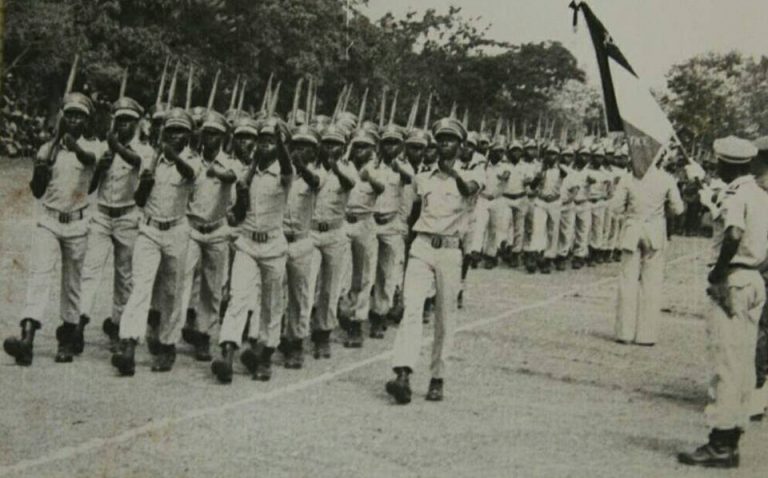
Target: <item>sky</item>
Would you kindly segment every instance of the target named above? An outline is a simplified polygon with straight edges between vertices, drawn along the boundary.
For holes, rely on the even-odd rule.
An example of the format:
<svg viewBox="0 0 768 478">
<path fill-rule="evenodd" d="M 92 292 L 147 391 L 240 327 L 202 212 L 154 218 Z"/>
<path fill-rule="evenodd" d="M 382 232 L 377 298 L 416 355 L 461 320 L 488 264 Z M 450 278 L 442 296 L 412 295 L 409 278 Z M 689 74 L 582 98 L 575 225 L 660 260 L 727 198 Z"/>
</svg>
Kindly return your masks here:
<svg viewBox="0 0 768 478">
<path fill-rule="evenodd" d="M 635 70 L 651 87 L 664 88 L 665 76 L 670 67 L 691 57 L 708 51 L 725 52 L 736 50 L 751 56 L 768 55 L 768 0 L 588 0 L 588 4 L 606 27 Z M 574 35 L 569 0 L 369 0 L 369 5 L 363 9 L 370 18 L 377 19 L 389 11 L 399 18 L 410 10 L 423 11 L 431 7 L 446 13 L 450 5 L 462 7 L 461 15 L 465 18 L 482 17 L 479 21 L 481 25 L 492 24 L 487 36 L 496 40 L 518 43 L 552 40 L 559 41 L 575 55 L 581 68 L 586 71 L 590 82 L 597 82 L 599 78 L 594 53 L 583 18 L 580 14 L 578 31 Z"/>
</svg>

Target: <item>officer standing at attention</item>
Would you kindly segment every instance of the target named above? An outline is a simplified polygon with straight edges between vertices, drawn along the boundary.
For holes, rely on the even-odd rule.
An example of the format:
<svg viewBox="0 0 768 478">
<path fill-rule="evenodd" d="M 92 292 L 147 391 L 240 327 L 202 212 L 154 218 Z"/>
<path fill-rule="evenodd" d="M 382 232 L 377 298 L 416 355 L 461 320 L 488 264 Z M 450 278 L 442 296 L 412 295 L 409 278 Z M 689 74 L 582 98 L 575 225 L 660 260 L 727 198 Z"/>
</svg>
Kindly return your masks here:
<svg viewBox="0 0 768 478">
<path fill-rule="evenodd" d="M 218 323 L 223 287 L 227 277 L 229 258 L 229 229 L 226 223 L 226 216 L 233 198 L 233 185 L 237 179 L 238 164 L 223 151 L 223 143 L 229 129 L 226 119 L 219 113 L 211 110 L 204 114 L 201 127 L 200 144 L 202 172 L 195 184 L 187 210 L 187 216 L 190 227 L 190 241 L 185 266 L 182 302 L 182 311 L 189 309 L 195 281 L 195 270 L 199 271 L 199 295 L 196 318 L 193 323 L 188 323 L 183 332 L 195 349 L 194 356 L 197 361 L 211 361 L 210 346 L 210 335 Z"/>
<path fill-rule="evenodd" d="M 97 208 L 91 220 L 87 250 L 83 267 L 81 313 L 88 318 L 92 316 L 96 295 L 101 285 L 101 277 L 112 247 L 114 273 L 112 314 L 103 323 L 102 329 L 109 338 L 112 351 L 116 351 L 119 343 L 119 324 L 126 303 L 131 292 L 132 282 L 131 264 L 134 246 L 137 237 L 140 212 L 135 203 L 134 194 L 142 166 L 146 166 L 154 155 L 154 149 L 140 142 L 135 132 L 144 109 L 132 98 L 124 97 L 117 100 L 113 105 L 114 132 L 110 131 L 107 137 L 108 151 L 101 157 L 91 182 L 91 188 L 97 188 Z"/>
<path fill-rule="evenodd" d="M 517 140 L 512 140 L 507 150 L 507 156 L 509 163 L 508 169 L 510 173 L 502 188 L 502 195 L 505 199 L 509 210 L 508 230 L 505 241 L 500 247 L 507 264 L 514 269 L 519 266 L 524 244 L 525 226 L 528 204 L 528 200 L 526 196 L 526 186 L 532 176 L 526 163 L 521 161 L 524 151 L 521 143 Z"/>
<path fill-rule="evenodd" d="M 482 179 L 474 170 L 457 171 L 454 167 L 467 132 L 460 122 L 452 118 L 443 118 L 433 125 L 434 136 L 437 142 L 439 154 L 438 168 L 431 173 L 420 175 L 415 189 L 421 201 L 421 214 L 414 228 L 416 236 L 411 248 L 404 289 L 405 313 L 395 339 L 393 354 L 393 366 L 397 377 L 386 384 L 386 390 L 399 404 L 409 403 L 411 398 L 409 378 L 420 355 L 422 332 L 422 316 L 425 300 L 432 285 L 437 290 L 435 337 L 431 358 L 431 378 L 427 399 L 437 401 L 443 398 L 443 382 L 446 359 L 450 352 L 453 339 L 457 292 L 460 286 L 462 255 L 460 247 L 460 239 L 468 227 L 474 195 L 479 191 Z"/>
<path fill-rule="evenodd" d="M 237 201 L 233 209 L 235 225 L 242 224 L 235 245 L 236 249 L 231 278 L 231 300 L 221 326 L 219 340 L 222 352 L 221 358 L 212 362 L 212 372 L 221 383 L 231 383 L 234 353 L 240 346 L 248 318 L 248 310 L 252 302 L 251 296 L 255 291 L 261 298 L 251 317 L 248 340 L 250 347 L 241 353 L 240 359 L 255 380 L 268 381 L 272 374 L 271 363 L 272 355 L 280 340 L 281 321 L 285 308 L 284 280 L 288 245 L 283 229 L 284 214 L 294 174 L 293 165 L 283 140 L 287 135 L 283 130 L 283 125 L 277 117 L 270 117 L 259 124 L 257 144 L 249 171 L 237 185 Z"/>
<path fill-rule="evenodd" d="M 143 209 L 144 215 L 140 222 L 139 235 L 135 244 L 132 264 L 133 278 L 133 288 L 120 323 L 120 350 L 112 356 L 111 362 L 122 376 L 133 376 L 135 369 L 135 347 L 147 331 L 147 314 L 150 308 L 155 280 L 163 290 L 163 298 L 171 302 L 167 307 L 171 312 L 163 316 L 158 331 L 159 344 L 151 371 L 161 372 L 170 371 L 175 361 L 176 354 L 175 345 L 180 337 L 183 320 L 181 307 L 184 267 L 189 237 L 186 216 L 187 204 L 201 169 L 200 159 L 188 147 L 192 131 L 192 119 L 183 108 L 171 108 L 166 115 L 160 153 L 141 175 L 140 182 L 154 180 Z"/>
<path fill-rule="evenodd" d="M 54 139 L 41 146 L 35 158 L 33 178 L 30 184 L 34 197 L 40 200 L 37 227 L 32 237 L 30 271 L 21 323 L 21 338 L 7 338 L 4 343 L 4 351 L 14 357 L 17 365 L 30 366 L 33 359 L 33 342 L 35 333 L 40 327 L 54 281 L 54 272 L 57 262 L 61 261 L 60 319 L 64 322 L 55 330 L 59 347 L 54 361 L 61 363 L 72 362 L 74 356 L 83 351 L 83 331 L 88 319 L 80 316 L 81 273 L 86 252 L 88 225 L 86 210 L 88 206 L 88 187 L 97 160 L 106 149 L 103 143 L 86 140 L 83 135 L 93 108 L 91 100 L 81 93 L 70 93 L 64 98 L 59 133 Z"/>
<path fill-rule="evenodd" d="M 706 318 L 713 369 L 710 394 L 714 399 L 707 407 L 705 413 L 711 430 L 708 443 L 693 451 L 679 454 L 678 459 L 682 464 L 733 469 L 739 465 L 738 441 L 749 420 L 749 401 L 755 387 L 755 346 L 757 338 L 758 324 L 765 301 L 765 288 L 758 266 L 765 260 L 768 247 L 768 218 L 765 213 L 768 208 L 768 194 L 760 188 L 750 173 L 750 162 L 757 154 L 757 148 L 746 140 L 731 136 L 714 141 L 713 148 L 719 162 L 719 175 L 728 185 L 723 202 L 722 214 L 714 226 L 713 243 L 716 261 L 708 276 L 709 286 L 707 291 L 712 301 Z"/>
<path fill-rule="evenodd" d="M 623 252 L 622 269 L 619 282 L 615 330 L 617 342 L 623 344 L 633 343 L 638 345 L 651 346 L 657 342 L 657 326 L 660 313 L 663 287 L 664 257 L 667 242 L 666 227 L 666 214 L 678 215 L 683 212 L 683 202 L 673 177 L 658 167 L 652 165 L 641 179 L 634 176 L 621 183 L 621 188 L 617 190 L 614 199 L 620 205 L 619 214 L 626 215 L 626 225 L 621 242 Z"/>
</svg>

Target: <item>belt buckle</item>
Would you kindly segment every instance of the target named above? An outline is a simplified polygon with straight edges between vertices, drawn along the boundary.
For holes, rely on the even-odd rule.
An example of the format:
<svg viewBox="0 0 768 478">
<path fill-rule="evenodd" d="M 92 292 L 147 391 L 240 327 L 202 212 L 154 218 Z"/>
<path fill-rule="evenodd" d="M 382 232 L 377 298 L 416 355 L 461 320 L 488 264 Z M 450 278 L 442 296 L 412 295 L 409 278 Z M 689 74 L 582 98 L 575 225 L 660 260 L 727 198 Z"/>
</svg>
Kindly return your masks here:
<svg viewBox="0 0 768 478">
<path fill-rule="evenodd" d="M 442 237 L 437 236 L 433 236 L 430 241 L 433 248 L 438 249 L 442 247 L 443 245 L 443 241 Z"/>
<path fill-rule="evenodd" d="M 71 222 L 71 217 L 69 213 L 65 213 L 59 212 L 58 217 L 58 222 L 62 224 L 67 224 Z"/>
<path fill-rule="evenodd" d="M 317 228 L 319 232 L 327 232 L 329 229 L 329 224 L 326 222 L 321 222 L 317 224 Z"/>
<path fill-rule="evenodd" d="M 109 208 L 108 216 L 113 219 L 118 218 L 122 216 L 122 209 L 120 208 Z"/>
<path fill-rule="evenodd" d="M 171 227 L 171 222 L 156 222 L 158 230 L 162 231 L 166 231 L 170 229 Z"/>
<path fill-rule="evenodd" d="M 253 234 L 253 239 L 254 241 L 259 243 L 263 243 L 267 242 L 268 238 L 268 234 L 264 232 L 257 232 Z"/>
</svg>

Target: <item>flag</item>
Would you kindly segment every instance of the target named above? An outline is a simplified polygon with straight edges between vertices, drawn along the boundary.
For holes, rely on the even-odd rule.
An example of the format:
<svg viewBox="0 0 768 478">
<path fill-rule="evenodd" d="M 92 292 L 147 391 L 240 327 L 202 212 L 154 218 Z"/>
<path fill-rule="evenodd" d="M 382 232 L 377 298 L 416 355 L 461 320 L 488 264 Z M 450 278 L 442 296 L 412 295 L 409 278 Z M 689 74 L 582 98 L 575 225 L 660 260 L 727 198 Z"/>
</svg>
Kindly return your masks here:
<svg viewBox="0 0 768 478">
<path fill-rule="evenodd" d="M 650 90 L 640 79 L 605 27 L 584 1 L 573 0 L 570 6 L 574 11 L 574 26 L 580 10 L 584 15 L 595 50 L 601 79 L 608 132 L 623 132 L 626 136 L 630 154 L 633 173 L 638 177 L 642 178 L 651 165 L 655 163 L 675 135 L 672 125 L 666 115 L 652 95 Z"/>
</svg>

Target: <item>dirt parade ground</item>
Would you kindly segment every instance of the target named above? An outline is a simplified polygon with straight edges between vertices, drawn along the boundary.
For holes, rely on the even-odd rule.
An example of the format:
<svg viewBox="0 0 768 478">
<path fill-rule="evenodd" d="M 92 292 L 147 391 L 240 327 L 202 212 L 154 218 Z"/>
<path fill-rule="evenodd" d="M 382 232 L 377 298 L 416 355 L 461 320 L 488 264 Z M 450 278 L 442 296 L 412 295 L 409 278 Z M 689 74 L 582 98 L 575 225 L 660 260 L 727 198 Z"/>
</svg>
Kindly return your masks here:
<svg viewBox="0 0 768 478">
<path fill-rule="evenodd" d="M 469 476 L 618 477 L 725 476 L 722 472 L 685 468 L 677 464 L 674 453 L 703 443 L 708 432 L 702 412 L 707 399 L 706 337 L 704 332 L 706 239 L 673 237 L 667 256 L 664 309 L 660 342 L 652 348 L 617 345 L 612 338 L 618 264 L 548 275 L 530 275 L 506 268 L 470 271 L 464 309 L 459 311 L 455 355 L 449 363 L 444 402 L 434 403 L 423 400 L 429 380 L 423 359 L 412 379 L 415 400 L 408 406 L 393 405 L 383 385 L 391 376 L 390 351 L 395 329 L 389 328 L 385 341 L 366 340 L 363 350 L 343 349 L 337 336 L 331 360 L 317 361 L 309 357 L 302 371 L 283 369 L 280 356 L 271 382 L 254 382 L 238 367 L 232 385 L 217 385 L 208 364 L 194 362 L 184 344 L 174 369 L 166 374 L 151 373 L 147 350 L 142 346 L 134 378 L 119 378 L 110 364 L 106 338 L 99 329 L 111 299 L 111 278 L 104 277 L 102 306 L 86 332 L 86 352 L 72 364 L 54 364 L 56 313 L 51 309 L 37 342 L 34 366 L 21 369 L 6 354 L 0 357 L 0 476 L 27 477 L 211 477 L 224 476 L 317 477 Z M 20 162 L 3 161 L 0 183 L 1 336 L 16 334 L 26 285 L 27 249 L 34 228 L 32 196 L 28 188 L 29 170 Z M 751 424 L 742 442 L 740 469 L 726 476 L 767 476 L 768 423 Z"/>
</svg>

